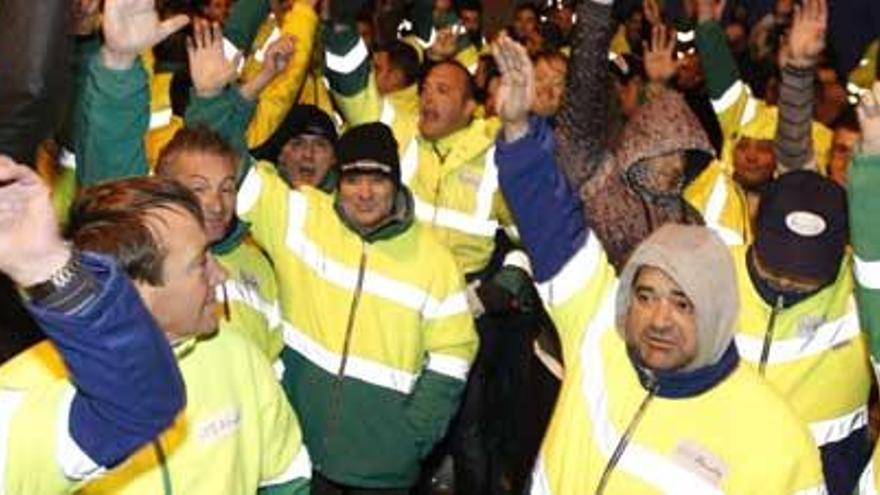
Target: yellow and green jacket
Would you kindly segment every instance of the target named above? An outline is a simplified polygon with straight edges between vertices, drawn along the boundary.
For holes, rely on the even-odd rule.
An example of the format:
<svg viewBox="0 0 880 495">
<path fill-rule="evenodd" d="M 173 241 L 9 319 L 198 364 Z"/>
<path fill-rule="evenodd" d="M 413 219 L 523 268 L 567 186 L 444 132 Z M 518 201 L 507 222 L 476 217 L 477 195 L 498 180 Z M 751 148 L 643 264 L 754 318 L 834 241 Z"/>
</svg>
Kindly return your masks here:
<svg viewBox="0 0 880 495">
<path fill-rule="evenodd" d="M 857 154 L 854 158 L 849 174 L 847 189 L 849 196 L 849 209 L 851 236 L 854 252 L 854 276 L 861 320 L 870 337 L 871 360 L 875 371 L 875 376 L 880 376 L 880 315 L 880 231 L 877 227 L 877 212 L 880 205 L 880 155 Z M 875 449 L 871 461 L 865 470 L 860 481 L 858 494 L 873 495 L 880 493 L 880 449 Z"/>
<path fill-rule="evenodd" d="M 173 72 L 157 70 L 156 63 L 152 50 L 146 50 L 141 56 L 148 75 L 150 102 L 150 113 L 148 129 L 144 137 L 147 164 L 152 171 L 157 165 L 160 152 L 183 126 L 183 119 L 173 114 L 171 102 L 171 87 Z"/>
<path fill-rule="evenodd" d="M 717 22 L 711 21 L 698 24 L 696 31 L 696 39 L 701 59 L 704 65 L 711 102 L 718 118 L 724 141 L 721 157 L 721 161 L 728 173 L 733 172 L 733 153 L 739 139 L 743 137 L 761 140 L 774 140 L 778 118 L 778 109 L 753 96 L 749 88 L 741 79 L 726 42 L 723 31 Z M 818 122 L 814 122 L 812 130 L 814 153 L 819 171 L 825 170 L 832 137 L 832 131 Z"/>
<path fill-rule="evenodd" d="M 274 16 L 269 16 L 260 28 L 256 36 L 253 53 L 247 59 L 242 72 L 242 80 L 248 80 L 254 77 L 262 68 L 263 55 L 268 45 L 282 35 L 290 35 L 296 39 L 296 49 L 294 55 L 285 68 L 259 95 L 255 111 L 248 127 L 246 135 L 248 146 L 254 148 L 266 141 L 275 131 L 284 119 L 291 107 L 300 100 L 303 87 L 309 73 L 319 17 L 309 2 L 304 0 L 297 0 L 285 15 L 280 26 Z"/>
<path fill-rule="evenodd" d="M 242 219 L 250 223 L 254 239 L 265 249 L 277 270 L 285 346 L 281 356 L 284 366 L 283 385 L 302 422 L 305 441 L 317 470 L 335 482 L 362 487 L 409 487 L 416 481 L 420 461 L 442 436 L 455 410 L 477 347 L 477 339 L 465 297 L 463 277 L 446 249 L 420 224 L 409 216 L 387 234 L 364 238 L 345 223 L 332 196 L 309 187 L 291 190 L 268 162 L 259 162 L 251 169 L 240 189 L 237 210 Z"/>
<path fill-rule="evenodd" d="M 372 68 L 370 53 L 364 41 L 357 33 L 353 25 L 345 24 L 325 24 L 322 28 L 322 37 L 325 49 L 325 73 L 334 99 L 347 126 L 351 127 L 366 123 L 379 121 L 389 126 L 397 139 L 400 153 L 405 145 L 418 133 L 419 97 L 416 83 L 386 95 L 379 94 Z"/>
<path fill-rule="evenodd" d="M 154 441 L 134 453 L 125 461 L 80 489 L 77 493 L 148 494 L 276 494 L 307 494 L 311 468 L 306 450 L 302 446 L 297 418 L 287 403 L 268 362 L 255 347 L 235 332 L 220 332 L 215 335 L 181 344 L 176 350 L 187 393 L 186 407 L 169 428 Z M 45 341 L 17 356 L 15 367 L 4 374 L 2 379 L 35 383 L 60 382 L 67 385 L 67 371 L 53 345 Z M 32 409 L 33 415 L 21 419 L 20 428 L 39 429 L 48 415 L 56 411 L 44 401 L 41 409 Z M 59 400 L 65 391 L 50 386 L 42 400 Z"/>
<path fill-rule="evenodd" d="M 818 452 L 803 424 L 786 404 L 749 366 L 741 363 L 723 381 L 700 395 L 676 399 L 656 396 L 649 402 L 616 467 L 612 470 L 604 494 L 664 493 L 785 495 L 825 493 Z M 560 393 L 533 476 L 532 494 L 577 495 L 595 492 L 612 454 L 647 395 L 615 326 L 615 298 L 617 280 L 594 236 L 590 235 L 583 248 L 574 255 L 556 276 L 538 286 L 561 335 L 565 372 Z M 759 445 L 762 455 L 754 455 Z"/>
<path fill-rule="evenodd" d="M 723 164 L 717 160 L 713 160 L 699 176 L 685 188 L 683 195 L 688 202 L 701 213 L 707 227 L 713 230 L 728 246 L 749 245 L 752 240 L 752 230 L 748 204 L 744 191 L 732 178 L 731 174 L 725 170 Z"/>
<path fill-rule="evenodd" d="M 52 370 L 66 370 L 62 357 L 49 341 L 45 341 L 20 353 L 0 368 L 0 438 L 3 442 L 0 446 L 0 487 L 5 495 L 26 495 L 33 493 L 56 494 L 71 493 L 82 481 L 100 473 L 99 468 L 79 447 L 69 432 L 70 411 L 75 389 L 66 378 L 66 371 L 56 373 Z"/>
<path fill-rule="evenodd" d="M 430 227 L 439 241 L 450 249 L 462 272 L 466 274 L 478 272 L 486 267 L 493 251 L 495 233 L 498 228 L 511 226 L 513 222 L 498 185 L 498 171 L 495 161 L 495 137 L 499 127 L 497 119 L 474 119 L 471 124 L 447 137 L 433 142 L 417 136 L 406 144 L 401 160 L 402 181 L 413 191 L 417 219 Z"/>
<path fill-rule="evenodd" d="M 221 293 L 217 295 L 217 301 L 224 301 L 224 314 L 220 319 L 219 330 L 240 331 L 259 348 L 270 361 L 274 361 L 280 354 L 283 344 L 278 293 L 274 269 L 265 255 L 252 239 L 244 223 L 238 221 L 235 228 L 224 240 L 211 246 L 211 250 L 216 260 L 226 271 L 227 279 L 220 288 Z"/>
<path fill-rule="evenodd" d="M 743 360 L 749 363 L 789 402 L 796 413 L 808 424 L 816 444 L 820 446 L 842 440 L 867 424 L 867 403 L 872 377 L 868 354 L 867 335 L 861 331 L 853 294 L 852 263 L 849 257 L 845 258 L 835 282 L 813 295 L 787 308 L 775 307 L 762 299 L 752 281 L 747 264 L 748 249 L 745 245 L 731 248 L 736 268 L 740 295 L 740 312 L 736 342 Z M 763 357 L 765 341 L 769 342 L 769 352 Z"/>
</svg>

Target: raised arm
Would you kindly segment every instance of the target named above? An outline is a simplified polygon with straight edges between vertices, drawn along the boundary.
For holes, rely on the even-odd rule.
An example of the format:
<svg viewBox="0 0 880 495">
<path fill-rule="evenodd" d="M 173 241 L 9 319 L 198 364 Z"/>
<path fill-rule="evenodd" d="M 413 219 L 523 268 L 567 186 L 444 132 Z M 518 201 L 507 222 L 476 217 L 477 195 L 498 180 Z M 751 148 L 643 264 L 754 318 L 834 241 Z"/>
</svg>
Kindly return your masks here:
<svg viewBox="0 0 880 495">
<path fill-rule="evenodd" d="M 529 118 L 528 110 L 534 97 L 534 76 L 532 64 L 524 47 L 502 34 L 492 48 L 502 77 L 498 100 L 498 111 L 503 123 L 496 150 L 500 186 L 515 220 L 522 241 L 530 256 L 536 281 L 542 282 L 554 276 L 583 244 L 586 234 L 581 202 L 558 168 L 554 157 L 555 141 L 552 130 L 546 121 L 536 117 Z"/>
<path fill-rule="evenodd" d="M 572 54 L 567 74 L 566 90 L 555 133 L 557 140 L 556 158 L 563 169 L 574 190 L 580 190 L 582 184 L 595 173 L 605 152 L 605 142 L 607 135 L 608 103 L 608 78 L 607 61 L 609 45 L 614 32 L 614 25 L 611 14 L 613 0 L 583 0 L 577 7 L 577 19 L 572 36 Z"/>
<path fill-rule="evenodd" d="M 282 36 L 267 47 L 264 62 L 258 74 L 240 86 L 233 83 L 236 78 L 236 59 L 230 60 L 224 55 L 222 34 L 218 25 L 199 22 L 194 27 L 194 33 L 187 46 L 191 78 L 193 82 L 193 90 L 185 118 L 187 125 L 203 124 L 219 133 L 239 152 L 244 164 L 249 163 L 246 133 L 257 105 L 256 101 L 264 89 L 287 67 L 296 47 L 295 40 L 289 36 Z"/>
<path fill-rule="evenodd" d="M 329 84 L 330 89 L 343 117 L 348 125 L 352 126 L 379 120 L 381 113 L 381 98 L 374 77 L 369 49 L 357 32 L 353 19 L 334 17 L 323 23 L 321 33 L 324 49 L 325 76 Z"/>
<path fill-rule="evenodd" d="M 862 327 L 868 331 L 870 338 L 872 360 L 876 375 L 880 378 L 880 227 L 877 218 L 877 213 L 880 209 L 880 82 L 875 82 L 872 91 L 865 94 L 858 108 L 858 113 L 862 131 L 862 140 L 849 172 L 848 186 L 851 239 L 855 254 L 855 265 L 856 291 Z"/>
<path fill-rule="evenodd" d="M 816 169 L 812 135 L 812 126 L 814 103 L 814 90 L 813 83 L 816 62 L 825 45 L 825 35 L 827 24 L 827 8 L 825 0 L 807 0 L 802 7 L 796 4 L 792 27 L 783 50 L 783 67 L 778 108 L 779 116 L 775 140 L 775 148 L 778 170 L 782 172 L 803 168 Z"/>
<path fill-rule="evenodd" d="M 103 23 L 104 44 L 99 55 L 88 61 L 87 73 L 75 126 L 78 161 L 77 175 L 81 184 L 88 185 L 104 180 L 135 175 L 144 175 L 148 172 L 143 141 L 149 119 L 149 93 L 146 73 L 139 59 L 139 55 L 188 23 L 188 17 L 179 15 L 160 22 L 154 6 L 154 0 L 107 0 L 104 10 Z"/>
<path fill-rule="evenodd" d="M 280 30 L 283 38 L 288 39 L 283 45 L 282 60 L 286 60 L 262 91 L 258 94 L 256 109 L 247 130 L 247 139 L 249 148 L 254 148 L 264 143 L 279 127 L 299 96 L 311 62 L 319 22 L 316 10 L 319 0 L 297 0 L 281 21 Z M 279 57 L 277 46 L 272 52 L 273 56 Z M 264 64 L 279 62 L 267 60 L 264 55 Z"/>
<path fill-rule="evenodd" d="M 697 0 L 698 24 L 696 30 L 696 42 L 701 62 L 704 68 L 709 96 L 719 122 L 725 142 L 731 140 L 741 127 L 743 117 L 748 106 L 757 104 L 757 99 L 753 96 L 742 79 L 719 21 L 726 2 L 715 0 Z"/>
</svg>

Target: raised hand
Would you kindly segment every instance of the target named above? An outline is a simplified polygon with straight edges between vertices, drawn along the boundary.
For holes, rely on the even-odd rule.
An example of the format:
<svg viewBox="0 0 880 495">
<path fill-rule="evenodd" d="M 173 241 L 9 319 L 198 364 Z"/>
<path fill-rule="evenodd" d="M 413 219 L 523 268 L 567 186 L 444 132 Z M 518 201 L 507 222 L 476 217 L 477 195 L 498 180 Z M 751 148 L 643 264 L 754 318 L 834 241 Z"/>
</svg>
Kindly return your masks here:
<svg viewBox="0 0 880 495">
<path fill-rule="evenodd" d="M 274 77 L 285 69 L 290 61 L 296 49 L 296 38 L 290 35 L 283 35 L 271 43 L 266 49 L 264 56 L 264 61 L 261 70 L 262 73 L 270 79 Z"/>
<path fill-rule="evenodd" d="M 726 0 L 697 0 L 697 13 L 698 21 L 702 23 L 713 20 L 720 21 L 726 5 Z"/>
<path fill-rule="evenodd" d="M 662 24 L 662 16 L 657 0 L 644 0 L 642 6 L 643 11 L 645 18 L 651 26 L 656 26 Z"/>
<path fill-rule="evenodd" d="M 224 53 L 222 29 L 218 23 L 212 23 L 202 20 L 197 20 L 194 25 L 193 36 L 187 39 L 187 49 L 191 78 L 197 95 L 206 98 L 219 94 L 225 86 L 234 81 L 237 76 L 236 66 L 241 54 L 237 54 L 233 60 L 227 59 Z"/>
<path fill-rule="evenodd" d="M 29 286 L 49 279 L 54 272 L 65 264 L 70 255 L 70 251 L 61 238 L 53 208 L 51 203 L 49 190 L 37 174 L 28 167 L 17 164 L 4 155 L 0 155 L 0 271 L 6 273 L 20 286 Z"/>
<path fill-rule="evenodd" d="M 187 24 L 190 20 L 184 15 L 179 15 L 160 21 L 154 5 L 154 0 L 106 0 L 104 9 L 103 22 L 104 45 L 102 55 L 105 65 L 112 69 L 128 69 L 140 53 L 158 43 Z"/>
<path fill-rule="evenodd" d="M 873 87 L 868 91 L 864 93 L 858 106 L 857 111 L 862 132 L 862 139 L 861 150 L 863 154 L 880 155 L 880 81 L 874 83 Z"/>
<path fill-rule="evenodd" d="M 438 61 L 445 60 L 454 56 L 458 46 L 458 37 L 450 26 L 439 30 L 435 41 L 427 51 L 428 56 L 431 60 Z"/>
<path fill-rule="evenodd" d="M 662 24 L 653 26 L 652 30 L 650 42 L 643 42 L 644 54 L 644 64 L 646 73 L 650 81 L 660 83 L 664 83 L 670 79 L 678 70 L 680 63 L 675 57 L 674 52 L 676 44 L 675 31 Z"/>
<path fill-rule="evenodd" d="M 494 57 L 502 77 L 497 97 L 497 113 L 504 123 L 505 138 L 509 141 L 514 141 L 525 135 L 528 129 L 528 114 L 535 96 L 535 90 L 534 71 L 532 63 L 525 48 L 510 38 L 506 33 L 501 33 L 492 47 Z"/>
<path fill-rule="evenodd" d="M 240 91 L 244 98 L 252 101 L 256 99 L 265 87 L 279 74 L 287 67 L 294 55 L 297 41 L 296 38 L 290 35 L 282 35 L 268 46 L 264 54 L 264 60 L 260 72 L 241 86 Z"/>
<path fill-rule="evenodd" d="M 825 38 L 828 17 L 826 0 L 806 0 L 803 6 L 795 5 L 792 27 L 786 39 L 785 52 L 785 62 L 798 67 L 812 67 L 825 47 Z"/>
</svg>

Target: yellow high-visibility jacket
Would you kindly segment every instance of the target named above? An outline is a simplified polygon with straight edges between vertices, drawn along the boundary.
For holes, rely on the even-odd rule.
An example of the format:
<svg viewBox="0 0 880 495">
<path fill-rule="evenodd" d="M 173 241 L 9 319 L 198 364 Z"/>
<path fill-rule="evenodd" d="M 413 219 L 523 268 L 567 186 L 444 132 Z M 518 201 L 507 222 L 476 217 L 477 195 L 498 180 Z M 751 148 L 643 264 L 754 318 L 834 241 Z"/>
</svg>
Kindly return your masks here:
<svg viewBox="0 0 880 495">
<path fill-rule="evenodd" d="M 844 439 L 851 433 L 867 424 L 867 402 L 873 375 L 868 353 L 866 336 L 861 330 L 853 293 L 852 262 L 849 255 L 843 260 L 836 282 L 789 308 L 776 309 L 761 298 L 751 281 L 746 262 L 748 247 L 731 247 L 737 273 L 740 297 L 740 314 L 738 324 L 737 345 L 743 360 L 759 369 L 765 339 L 772 334 L 766 365 L 766 379 L 791 405 L 795 411 L 809 426 L 815 441 L 818 446 Z"/>
<path fill-rule="evenodd" d="M 805 427 L 789 407 L 748 365 L 741 363 L 728 377 L 706 392 L 693 397 L 670 399 L 657 396 L 648 404 L 608 481 L 604 495 L 657 494 L 667 493 L 784 495 L 825 493 L 818 452 Z M 647 394 L 638 377 L 615 325 L 615 295 L 618 283 L 596 238 L 591 235 L 583 248 L 551 279 L 538 287 L 561 336 L 565 366 L 562 388 L 533 476 L 532 494 L 579 495 L 594 493 L 617 445 Z"/>
<path fill-rule="evenodd" d="M 303 424 L 304 437 L 317 470 L 335 482 L 366 487 L 409 487 L 416 481 L 420 461 L 442 435 L 455 409 L 478 343 L 465 297 L 463 277 L 446 249 L 419 223 L 410 219 L 402 230 L 368 241 L 349 228 L 338 212 L 333 197 L 308 186 L 292 191 L 268 162 L 259 162 L 248 174 L 240 190 L 237 209 L 240 216 L 252 225 L 252 235 L 271 257 L 278 277 L 285 345 L 281 356 L 285 368 L 283 384 Z"/>
</svg>

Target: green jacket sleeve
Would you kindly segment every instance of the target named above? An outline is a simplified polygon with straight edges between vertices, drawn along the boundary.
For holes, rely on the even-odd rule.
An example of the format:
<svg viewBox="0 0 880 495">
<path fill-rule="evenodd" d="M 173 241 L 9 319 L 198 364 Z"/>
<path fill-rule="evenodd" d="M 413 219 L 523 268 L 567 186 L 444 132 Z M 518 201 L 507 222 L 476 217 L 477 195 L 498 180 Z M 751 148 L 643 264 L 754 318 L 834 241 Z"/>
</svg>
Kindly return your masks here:
<svg viewBox="0 0 880 495">
<path fill-rule="evenodd" d="M 425 44 L 430 44 L 434 28 L 433 11 L 433 0 L 415 0 L 414 4 L 412 8 L 411 16 L 414 34 Z"/>
<path fill-rule="evenodd" d="M 149 124 L 149 90 L 147 74 L 140 59 L 128 70 L 110 70 L 104 66 L 100 55 L 96 54 L 86 62 L 86 77 L 75 122 L 77 161 L 77 178 L 80 184 L 86 186 L 105 180 L 133 176 L 146 175 L 148 171 L 143 138 Z"/>
<path fill-rule="evenodd" d="M 880 362 L 880 229 L 877 222 L 877 213 L 880 209 L 880 155 L 856 155 L 853 160 L 849 174 L 848 190 L 851 240 L 854 251 L 856 288 L 856 293 L 862 327 L 869 333 L 871 357 L 876 371 Z"/>
<path fill-rule="evenodd" d="M 251 47 L 258 30 L 260 26 L 269 14 L 269 4 L 268 0 L 239 0 L 234 3 L 230 14 L 223 27 L 223 33 L 224 37 L 234 44 L 240 51 L 247 52 Z"/>
<path fill-rule="evenodd" d="M 75 134 L 74 130 L 76 117 L 80 112 L 80 100 L 84 90 L 88 74 L 88 61 L 100 51 L 100 41 L 97 36 L 85 38 L 75 39 L 73 45 L 73 54 L 70 58 L 71 82 L 71 96 L 66 113 L 59 129 L 57 137 L 59 144 L 75 152 L 74 146 Z"/>
<path fill-rule="evenodd" d="M 246 139 L 247 128 L 256 108 L 256 103 L 245 99 L 236 86 L 228 86 L 219 95 L 208 98 L 201 98 L 192 91 L 184 120 L 188 126 L 202 124 L 220 134 L 240 155 L 239 180 L 244 178 L 252 161 L 250 157 Z"/>
<path fill-rule="evenodd" d="M 245 99 L 241 94 L 237 86 L 228 86 L 219 95 L 208 98 L 201 97 L 192 92 L 185 116 L 185 121 L 188 126 L 202 124 L 218 133 L 225 139 L 241 154 L 246 154 L 248 150 L 245 137 L 246 130 L 255 110 L 256 103 Z"/>
<path fill-rule="evenodd" d="M 726 41 L 726 38 L 719 24 L 713 20 L 699 24 L 696 29 L 696 41 L 706 77 L 706 81 L 712 106 L 716 113 L 725 142 L 734 142 L 744 123 L 742 121 L 750 105 L 754 106 L 758 103 L 742 80 L 735 62 Z"/>
<path fill-rule="evenodd" d="M 430 370 L 425 370 L 420 377 L 412 394 L 407 412 L 408 419 L 412 428 L 421 457 L 427 456 L 436 444 L 443 436 L 452 417 L 457 410 L 465 382 L 447 376 Z"/>
<path fill-rule="evenodd" d="M 427 362 L 418 379 L 406 406 L 406 415 L 422 457 L 427 455 L 444 434 L 451 419 L 457 410 L 470 366 L 477 352 L 478 340 L 464 290 L 463 281 L 450 259 L 448 271 L 437 280 L 438 291 L 433 291 L 441 301 L 441 307 L 456 309 L 447 313 L 426 317 L 423 322 L 423 338 Z"/>
<path fill-rule="evenodd" d="M 696 42 L 706 76 L 706 81 L 710 97 L 714 100 L 721 98 L 728 89 L 740 79 L 738 69 L 728 46 L 726 38 L 720 25 L 715 21 L 707 21 L 699 24 L 696 29 Z"/>
</svg>

